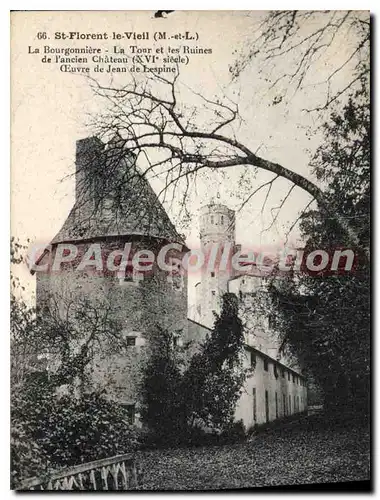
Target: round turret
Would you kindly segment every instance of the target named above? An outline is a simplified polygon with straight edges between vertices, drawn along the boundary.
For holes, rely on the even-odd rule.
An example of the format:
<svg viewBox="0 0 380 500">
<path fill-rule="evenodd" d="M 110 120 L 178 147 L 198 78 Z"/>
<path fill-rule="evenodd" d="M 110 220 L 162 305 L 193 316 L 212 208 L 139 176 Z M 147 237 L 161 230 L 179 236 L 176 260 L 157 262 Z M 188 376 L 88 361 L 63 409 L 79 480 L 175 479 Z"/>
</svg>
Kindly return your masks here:
<svg viewBox="0 0 380 500">
<path fill-rule="evenodd" d="M 224 205 L 212 203 L 203 207 L 200 212 L 200 236 L 202 247 L 212 243 L 235 242 L 235 212 Z"/>
<path fill-rule="evenodd" d="M 200 235 L 201 249 L 204 254 L 207 264 L 202 267 L 201 274 L 201 281 L 197 287 L 197 309 L 201 322 L 207 326 L 212 327 L 215 320 L 215 313 L 220 315 L 223 294 L 228 291 L 228 282 L 233 275 L 233 270 L 231 267 L 231 256 L 235 248 L 235 212 L 224 205 L 217 203 L 211 203 L 201 208 L 200 214 Z M 222 265 L 223 260 L 226 260 L 226 265 Z"/>
</svg>

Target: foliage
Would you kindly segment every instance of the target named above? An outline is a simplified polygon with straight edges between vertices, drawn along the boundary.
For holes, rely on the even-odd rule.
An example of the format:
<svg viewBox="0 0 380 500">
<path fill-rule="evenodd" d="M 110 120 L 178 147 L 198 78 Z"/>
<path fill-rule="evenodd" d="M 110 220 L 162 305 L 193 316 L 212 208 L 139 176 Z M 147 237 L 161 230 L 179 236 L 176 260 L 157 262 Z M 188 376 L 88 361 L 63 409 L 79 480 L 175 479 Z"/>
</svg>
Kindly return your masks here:
<svg viewBox="0 0 380 500">
<path fill-rule="evenodd" d="M 152 439 L 157 444 L 162 444 L 177 439 L 182 425 L 181 418 L 182 406 L 181 383 L 182 377 L 173 347 L 173 335 L 157 327 L 157 331 L 152 334 L 150 338 L 151 354 L 145 368 L 140 390 L 141 398 L 140 418 L 148 428 L 150 433 L 147 439 Z"/>
<path fill-rule="evenodd" d="M 145 370 L 142 390 L 143 406 L 141 414 L 143 422 L 149 427 L 156 444 L 170 444 L 197 443 L 201 439 L 207 440 L 205 429 L 211 432 L 229 432 L 232 426 L 236 404 L 247 372 L 242 367 L 241 356 L 244 341 L 242 324 L 237 314 L 238 310 L 236 298 L 230 294 L 224 294 L 222 314 L 216 320 L 213 330 L 190 360 L 187 366 L 181 371 L 179 360 L 173 348 L 171 335 L 160 330 L 154 344 L 152 355 Z"/>
<path fill-rule="evenodd" d="M 44 372 L 35 374 L 21 390 L 13 391 L 12 398 L 12 475 L 15 481 L 35 474 L 40 475 L 48 468 L 52 469 L 75 465 L 132 451 L 136 444 L 136 431 L 128 425 L 126 412 L 122 406 L 108 401 L 101 395 L 94 393 L 82 394 L 80 399 L 75 399 L 72 394 L 58 396 L 55 385 Z"/>
<path fill-rule="evenodd" d="M 74 382 L 85 380 L 86 369 L 92 359 L 94 343 L 113 337 L 113 346 L 117 349 L 121 340 L 114 322 L 108 316 L 109 309 L 103 308 L 101 313 L 84 299 L 70 304 L 64 317 L 60 314 L 58 305 L 53 299 L 40 315 L 23 301 L 19 279 L 11 274 L 11 347 L 12 351 L 11 378 L 12 385 L 11 404 L 11 459 L 12 463 L 11 480 L 13 488 L 24 478 L 45 473 L 49 470 L 111 456 L 132 450 L 136 442 L 135 432 L 126 421 L 127 415 L 122 406 L 107 401 L 103 395 L 81 391 L 79 398 L 75 398 Z M 17 240 L 11 239 L 11 263 L 17 265 L 24 261 L 23 254 L 26 247 Z M 41 359 L 41 354 L 52 355 L 58 362 L 58 369 L 47 371 L 46 360 Z"/>
<path fill-rule="evenodd" d="M 205 426 L 220 430 L 224 430 L 232 425 L 236 404 L 239 398 L 246 373 L 242 367 L 241 356 L 244 342 L 243 327 L 238 315 L 238 305 L 236 297 L 232 294 L 224 294 L 223 299 L 223 305 L 221 315 L 217 317 L 211 334 L 207 336 L 199 352 L 194 355 L 187 370 L 184 375 L 184 394 L 186 390 L 186 407 L 187 421 L 194 422 L 201 421 Z"/>
<path fill-rule="evenodd" d="M 34 336 L 37 326 L 35 308 L 28 305 L 22 297 L 25 290 L 21 284 L 19 278 L 15 272 L 15 267 L 24 263 L 24 253 L 27 247 L 21 243 L 19 239 L 12 237 L 10 243 L 11 277 L 10 300 L 10 336 L 11 358 L 11 376 L 12 384 L 18 384 L 31 372 L 30 359 L 30 355 L 38 350 L 38 345 L 30 341 Z"/>
<path fill-rule="evenodd" d="M 361 426 L 327 429 L 323 421 L 321 425 L 312 425 L 305 429 L 297 425 L 285 432 L 282 428 L 260 433 L 252 441 L 221 446 L 208 446 L 178 449 L 156 450 L 145 450 L 138 455 L 138 460 L 143 473 L 141 490 L 216 490 L 244 488 L 258 488 L 268 486 L 307 484 L 315 491 L 319 483 L 361 480 L 369 479 L 370 462 L 369 458 L 370 436 L 368 430 Z"/>
<path fill-rule="evenodd" d="M 85 297 L 62 297 L 52 296 L 47 299 L 38 319 L 39 328 L 35 332 L 35 340 L 44 346 L 44 353 L 53 354 L 54 358 L 58 361 L 56 374 L 60 379 L 60 383 L 74 383 L 77 378 L 83 387 L 86 381 L 90 363 L 94 358 L 95 350 L 102 346 L 103 351 L 111 346 L 114 351 L 126 346 L 125 341 L 120 334 L 120 323 L 113 318 L 111 304 L 105 299 L 96 300 Z"/>
<path fill-rule="evenodd" d="M 326 404 L 331 408 L 335 407 L 368 411 L 370 375 L 370 265 L 365 253 L 370 243 L 370 133 L 368 88 L 364 85 L 349 101 L 341 113 L 334 113 L 325 125 L 325 143 L 317 151 L 313 161 L 316 175 L 327 184 L 325 191 L 331 206 L 345 217 L 356 230 L 359 237 L 359 244 L 354 250 L 357 256 L 356 270 L 349 275 L 338 274 L 334 276 L 301 276 L 283 281 L 281 289 L 273 287 L 272 291 L 279 307 L 278 326 L 285 345 L 300 358 L 309 372 L 324 391 Z M 351 247 L 335 220 L 322 211 L 309 211 L 303 218 L 301 227 L 307 240 L 306 249 L 330 249 Z"/>
</svg>

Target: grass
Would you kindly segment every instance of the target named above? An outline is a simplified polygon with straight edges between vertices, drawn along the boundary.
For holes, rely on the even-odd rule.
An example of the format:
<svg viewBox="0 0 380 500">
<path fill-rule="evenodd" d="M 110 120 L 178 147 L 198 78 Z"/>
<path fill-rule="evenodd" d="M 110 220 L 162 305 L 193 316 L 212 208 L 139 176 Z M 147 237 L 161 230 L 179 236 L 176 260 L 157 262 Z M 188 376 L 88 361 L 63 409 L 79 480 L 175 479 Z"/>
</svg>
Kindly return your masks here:
<svg viewBox="0 0 380 500">
<path fill-rule="evenodd" d="M 298 427 L 294 425 L 289 428 L 270 430 L 254 436 L 251 441 L 232 445 L 181 449 L 152 450 L 140 452 L 138 459 L 142 474 L 142 483 L 140 489 L 149 490 L 205 490 L 247 488 L 273 486 L 363 480 L 369 480 L 370 444 L 369 428 L 362 425 L 341 425 L 337 428 L 326 428 L 319 420 L 314 426 L 312 420 Z"/>
</svg>

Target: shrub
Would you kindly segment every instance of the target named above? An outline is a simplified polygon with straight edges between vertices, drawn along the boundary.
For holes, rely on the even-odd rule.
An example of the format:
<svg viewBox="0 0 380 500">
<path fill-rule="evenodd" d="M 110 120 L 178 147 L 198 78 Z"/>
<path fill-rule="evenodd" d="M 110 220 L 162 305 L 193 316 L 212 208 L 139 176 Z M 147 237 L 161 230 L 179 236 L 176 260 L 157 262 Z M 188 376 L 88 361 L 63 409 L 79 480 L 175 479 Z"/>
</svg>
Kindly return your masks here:
<svg viewBox="0 0 380 500">
<path fill-rule="evenodd" d="M 127 423 L 125 411 L 120 405 L 106 400 L 104 396 L 94 393 L 84 394 L 79 400 L 69 396 L 57 397 L 54 386 L 43 374 L 28 382 L 27 388 L 12 397 L 12 474 L 16 481 L 32 475 L 40 475 L 48 468 L 61 468 L 133 451 L 136 447 L 137 441 L 136 431 Z M 25 464 L 29 457 L 33 458 L 30 465 Z"/>
</svg>

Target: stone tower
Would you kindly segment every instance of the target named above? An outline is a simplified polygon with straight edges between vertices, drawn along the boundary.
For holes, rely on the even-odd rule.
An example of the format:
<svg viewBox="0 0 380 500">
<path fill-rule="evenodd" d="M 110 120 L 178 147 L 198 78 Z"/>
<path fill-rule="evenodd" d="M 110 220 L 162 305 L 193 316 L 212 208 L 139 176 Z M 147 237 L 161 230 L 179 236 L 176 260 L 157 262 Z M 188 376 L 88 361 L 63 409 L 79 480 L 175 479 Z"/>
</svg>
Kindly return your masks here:
<svg viewBox="0 0 380 500">
<path fill-rule="evenodd" d="M 200 214 L 200 236 L 201 250 L 206 257 L 205 263 L 201 270 L 200 282 L 196 285 L 197 305 L 197 310 L 199 321 L 206 326 L 212 327 L 215 319 L 214 312 L 219 314 L 221 309 L 221 296 L 228 291 L 228 281 L 233 275 L 233 270 L 231 264 L 231 257 L 235 250 L 235 212 L 224 205 L 212 202 L 201 209 Z"/>
<path fill-rule="evenodd" d="M 185 337 L 187 326 L 187 274 L 170 278 L 168 271 L 158 265 L 157 258 L 161 249 L 168 244 L 176 244 L 177 248 L 168 251 L 164 262 L 181 258 L 188 250 L 148 182 L 137 169 L 134 155 L 123 147 L 125 143 L 120 136 L 116 136 L 106 144 L 94 137 L 76 141 L 76 196 L 75 203 L 62 227 L 39 262 L 40 266 L 47 263 L 48 271 L 36 270 L 37 306 L 42 309 L 53 302 L 59 305 L 61 315 L 65 317 L 67 304 L 74 304 L 85 298 L 96 308 L 108 307 L 113 319 L 122 326 L 121 335 L 126 338 L 129 348 L 120 352 L 108 350 L 105 345 L 99 350 L 93 370 L 94 382 L 100 386 L 106 382 L 112 398 L 132 405 L 136 400 L 136 377 L 139 357 L 144 347 L 149 345 L 149 335 L 157 327 Z M 101 269 L 95 266 L 82 269 L 78 266 L 90 248 L 97 245 L 104 257 L 115 251 L 123 251 L 127 243 L 131 246 L 130 255 L 134 256 L 138 252 L 150 251 L 155 256 L 151 272 L 134 272 L 129 259 L 125 271 L 111 273 L 106 265 Z M 57 271 L 52 268 L 56 255 L 66 245 L 77 253 L 74 260 L 63 262 Z"/>
</svg>

